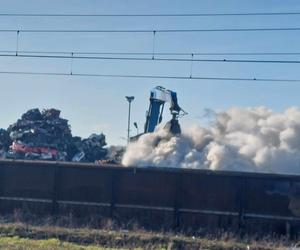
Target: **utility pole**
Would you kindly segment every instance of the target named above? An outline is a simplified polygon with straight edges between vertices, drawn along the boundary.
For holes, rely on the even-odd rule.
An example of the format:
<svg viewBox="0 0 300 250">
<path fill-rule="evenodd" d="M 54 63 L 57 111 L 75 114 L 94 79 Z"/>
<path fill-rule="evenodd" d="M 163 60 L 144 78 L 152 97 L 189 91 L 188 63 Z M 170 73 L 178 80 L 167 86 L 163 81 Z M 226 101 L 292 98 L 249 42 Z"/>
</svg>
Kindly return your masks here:
<svg viewBox="0 0 300 250">
<path fill-rule="evenodd" d="M 134 96 L 126 96 L 126 98 L 129 104 L 128 120 L 128 128 L 127 133 L 128 131 L 127 136 L 127 145 L 129 144 L 130 140 L 130 124 L 131 108 L 131 103 L 134 99 Z"/>
</svg>

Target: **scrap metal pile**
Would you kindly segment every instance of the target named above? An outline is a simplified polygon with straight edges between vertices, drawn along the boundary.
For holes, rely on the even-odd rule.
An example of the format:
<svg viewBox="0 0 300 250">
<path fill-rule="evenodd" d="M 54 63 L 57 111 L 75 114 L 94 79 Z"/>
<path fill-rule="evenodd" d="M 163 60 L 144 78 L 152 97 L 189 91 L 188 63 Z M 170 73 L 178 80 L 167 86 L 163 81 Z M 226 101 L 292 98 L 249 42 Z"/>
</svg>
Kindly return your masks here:
<svg viewBox="0 0 300 250">
<path fill-rule="evenodd" d="M 62 161 L 75 161 L 92 162 L 106 158 L 107 152 L 105 138 L 105 134 L 93 134 L 84 140 L 77 136 L 73 137 L 67 120 L 60 117 L 60 110 L 54 109 L 45 109 L 41 113 L 39 109 L 31 109 L 22 115 L 21 119 L 18 119 L 17 122 L 9 126 L 7 130 L 3 129 L 0 129 L 0 157 L 4 158 L 23 159 L 55 160 Z"/>
</svg>

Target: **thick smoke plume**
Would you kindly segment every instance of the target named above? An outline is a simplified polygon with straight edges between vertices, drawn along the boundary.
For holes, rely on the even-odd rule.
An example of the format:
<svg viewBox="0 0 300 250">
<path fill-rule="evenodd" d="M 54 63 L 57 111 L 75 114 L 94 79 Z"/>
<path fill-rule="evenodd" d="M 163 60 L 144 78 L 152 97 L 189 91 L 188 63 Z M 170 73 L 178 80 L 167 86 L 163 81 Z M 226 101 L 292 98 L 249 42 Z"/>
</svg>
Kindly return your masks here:
<svg viewBox="0 0 300 250">
<path fill-rule="evenodd" d="M 128 148 L 122 160 L 123 165 L 128 166 L 141 166 L 172 167 L 205 169 L 218 170 L 229 170 L 262 172 L 285 173 L 293 173 L 300 174 L 300 110 L 294 107 L 286 109 L 283 113 L 277 113 L 264 107 L 257 107 L 255 108 L 232 108 L 227 111 L 223 112 L 214 113 L 214 119 L 211 125 L 207 127 L 203 127 L 196 125 L 186 128 L 182 128 L 183 132 L 180 136 L 173 136 L 164 130 L 162 126 L 157 128 L 155 132 L 141 136 L 137 142 L 131 144 Z"/>
</svg>

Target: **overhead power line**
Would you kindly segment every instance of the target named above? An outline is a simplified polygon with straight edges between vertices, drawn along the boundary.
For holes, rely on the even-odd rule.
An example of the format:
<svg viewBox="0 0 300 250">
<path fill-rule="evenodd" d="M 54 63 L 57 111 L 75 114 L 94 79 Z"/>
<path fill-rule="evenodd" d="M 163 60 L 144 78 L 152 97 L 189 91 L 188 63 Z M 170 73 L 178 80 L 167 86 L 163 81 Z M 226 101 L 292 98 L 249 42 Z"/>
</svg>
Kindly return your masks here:
<svg viewBox="0 0 300 250">
<path fill-rule="evenodd" d="M 155 52 L 154 54 L 157 55 L 181 56 L 190 56 L 193 54 L 194 56 L 201 55 L 209 55 L 207 56 L 216 55 L 231 55 L 235 56 L 246 55 L 250 56 L 259 55 L 271 56 L 280 55 L 300 55 L 300 52 Z M 153 52 L 113 52 L 81 51 L 44 51 L 22 50 L 18 50 L 18 53 L 25 54 L 62 54 L 69 55 L 73 53 L 75 55 L 149 55 L 153 55 Z M 14 53 L 17 51 L 13 50 L 0 50 L 0 53 Z"/>
<path fill-rule="evenodd" d="M 32 58 L 38 58 L 61 59 L 77 59 L 100 60 L 121 60 L 130 61 L 160 61 L 183 62 L 200 62 L 223 63 L 265 63 L 288 64 L 300 64 L 300 60 L 260 60 L 240 59 L 214 59 L 200 58 L 202 59 L 194 58 L 190 59 L 178 58 L 172 58 L 142 57 L 107 57 L 101 56 L 103 57 L 97 56 L 74 56 L 74 53 L 70 53 L 73 55 L 36 55 L 38 54 L 32 55 L 29 54 L 25 55 L 19 53 L 13 54 L 0 54 L 0 57 L 9 57 Z"/>
<path fill-rule="evenodd" d="M 127 14 L 123 13 L 119 14 L 114 14 L 86 13 L 82 14 L 78 13 L 73 13 L 67 14 L 61 13 L 0 13 L 0 16 L 20 17 L 207 17 L 230 16 L 271 16 L 294 15 L 300 15 L 300 12 L 242 12 L 238 13 L 160 13 L 138 14 Z"/>
<path fill-rule="evenodd" d="M 127 74 L 100 74 L 78 73 L 70 73 L 48 72 L 35 72 L 13 71 L 0 71 L 0 74 L 21 75 L 32 75 L 63 76 L 68 76 L 91 77 L 99 77 L 122 78 L 136 78 L 159 79 L 163 79 L 186 80 L 199 80 L 222 81 L 249 81 L 254 82 L 252 81 L 259 82 L 299 82 L 300 84 L 300 79 L 286 79 L 264 78 L 252 78 L 230 77 L 213 77 L 191 76 L 183 76 L 161 75 L 141 75 L 131 74 L 133 75 Z"/>
<path fill-rule="evenodd" d="M 250 32 L 273 31 L 300 31 L 300 27 L 276 27 L 274 28 L 231 28 L 209 29 L 0 29 L 0 32 L 5 32 L 26 33 L 186 33 L 209 32 Z"/>
</svg>

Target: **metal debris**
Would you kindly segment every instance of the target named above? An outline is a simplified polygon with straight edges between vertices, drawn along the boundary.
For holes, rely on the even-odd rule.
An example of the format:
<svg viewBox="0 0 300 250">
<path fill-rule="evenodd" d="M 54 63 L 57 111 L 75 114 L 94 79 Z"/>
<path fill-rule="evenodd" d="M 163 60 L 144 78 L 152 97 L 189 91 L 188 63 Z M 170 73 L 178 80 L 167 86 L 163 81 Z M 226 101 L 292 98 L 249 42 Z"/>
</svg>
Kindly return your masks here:
<svg viewBox="0 0 300 250">
<path fill-rule="evenodd" d="M 77 161 L 94 162 L 105 158 L 107 154 L 106 143 L 104 134 L 93 134 L 84 140 L 77 136 L 72 136 L 70 125 L 68 124 L 68 120 L 61 118 L 60 115 L 61 111 L 56 109 L 46 109 L 41 112 L 36 108 L 27 111 L 15 123 L 9 126 L 7 130 L 3 129 L 0 129 L 0 157 L 19 159 L 29 159 L 67 161 Z"/>
</svg>

